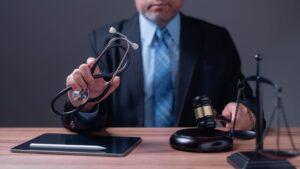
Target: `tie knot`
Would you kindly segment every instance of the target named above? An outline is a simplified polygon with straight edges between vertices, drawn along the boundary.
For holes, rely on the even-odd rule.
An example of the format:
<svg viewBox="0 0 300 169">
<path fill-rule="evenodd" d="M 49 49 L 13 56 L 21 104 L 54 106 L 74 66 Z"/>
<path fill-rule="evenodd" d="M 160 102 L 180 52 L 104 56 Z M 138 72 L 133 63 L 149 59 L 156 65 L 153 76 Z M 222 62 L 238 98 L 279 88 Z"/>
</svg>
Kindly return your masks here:
<svg viewBox="0 0 300 169">
<path fill-rule="evenodd" d="M 161 40 L 165 38 L 166 35 L 168 35 L 168 30 L 165 28 L 157 28 L 156 33 L 157 38 Z"/>
</svg>

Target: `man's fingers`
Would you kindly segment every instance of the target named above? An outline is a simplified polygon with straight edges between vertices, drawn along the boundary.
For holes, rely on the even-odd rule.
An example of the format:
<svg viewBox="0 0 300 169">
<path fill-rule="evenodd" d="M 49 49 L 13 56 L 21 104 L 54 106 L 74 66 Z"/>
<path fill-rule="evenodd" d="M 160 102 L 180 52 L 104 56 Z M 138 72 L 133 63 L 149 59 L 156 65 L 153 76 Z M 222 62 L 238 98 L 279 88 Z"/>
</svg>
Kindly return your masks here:
<svg viewBox="0 0 300 169">
<path fill-rule="evenodd" d="M 232 102 L 233 103 L 229 103 L 227 107 L 228 109 L 231 113 L 231 118 L 232 122 L 235 120 L 239 121 L 240 115 L 241 117 L 240 113 L 242 110 L 243 109 L 244 109 L 240 103 L 238 109 L 237 115 L 236 112 L 237 104 Z"/>
<path fill-rule="evenodd" d="M 94 84 L 95 82 L 94 78 L 93 77 L 89 68 L 88 64 L 84 64 L 80 65 L 79 69 L 82 76 L 86 82 L 90 85 Z"/>
<path fill-rule="evenodd" d="M 228 118 L 230 113 L 231 117 L 231 121 L 230 123 L 226 123 L 226 125 L 225 127 L 229 128 L 233 128 L 234 120 L 236 121 L 235 123 L 234 130 L 249 130 L 253 128 L 253 121 L 255 121 L 255 117 L 252 113 L 247 107 L 242 104 L 239 104 L 238 107 L 238 111 L 236 115 L 236 112 L 237 104 L 235 103 L 230 103 L 226 105 L 222 113 L 223 116 L 227 118 L 227 116 Z M 251 113 L 250 115 L 249 117 L 249 113 Z"/>
<path fill-rule="evenodd" d="M 226 123 L 225 127 L 228 128 L 232 128 L 232 123 Z"/>
<path fill-rule="evenodd" d="M 112 85 L 108 93 L 109 94 L 116 90 L 120 83 L 120 79 L 117 75 L 113 80 Z"/>
<path fill-rule="evenodd" d="M 103 97 L 104 98 L 100 100 L 103 100 L 107 97 L 114 91 L 117 89 L 120 83 L 120 79 L 119 76 L 116 76 L 113 80 L 112 85 L 109 90 L 107 94 Z"/>
<path fill-rule="evenodd" d="M 91 57 L 90 56 L 87 60 L 87 63 L 90 69 L 91 69 L 91 68 L 95 62 L 95 58 Z M 97 65 L 95 70 L 94 73 L 96 74 L 100 73 L 100 69 L 98 65 Z"/>
<path fill-rule="evenodd" d="M 75 84 L 81 87 L 81 89 L 86 89 L 87 87 L 87 85 L 83 78 L 81 73 L 79 69 L 75 69 L 72 74 L 71 79 L 71 83 Z"/>
<path fill-rule="evenodd" d="M 118 87 L 120 83 L 120 78 L 121 77 L 117 76 L 113 79 L 112 88 L 111 86 L 112 91 L 116 90 Z"/>
<path fill-rule="evenodd" d="M 81 90 L 81 88 L 78 84 L 77 85 L 70 74 L 67 78 L 66 82 L 66 86 L 73 88 L 72 89 L 72 90 L 79 91 Z"/>
<path fill-rule="evenodd" d="M 229 111 L 228 106 L 226 106 L 222 112 L 222 116 L 229 120 L 233 119 L 232 118 L 232 115 L 230 109 Z"/>
<path fill-rule="evenodd" d="M 228 111 L 230 110 L 226 107 L 228 106 L 226 106 L 223 111 L 222 114 L 223 117 L 229 120 L 230 120 L 230 122 L 226 122 L 225 128 L 226 127 L 227 128 L 231 128 L 233 124 L 232 115 L 231 111 Z"/>
<path fill-rule="evenodd" d="M 93 64 L 94 63 L 96 59 L 92 57 L 89 57 L 87 60 L 87 64 Z"/>
<path fill-rule="evenodd" d="M 230 102 L 232 103 L 227 104 L 224 109 L 222 113 L 222 117 L 223 116 L 229 120 L 231 120 L 228 124 L 227 122 L 225 127 L 230 128 L 232 128 L 235 120 L 236 120 L 236 124 L 235 124 L 236 126 L 234 127 L 238 127 L 239 124 L 238 124 L 240 116 L 240 108 L 239 106 L 239 111 L 236 117 L 236 103 Z"/>
</svg>

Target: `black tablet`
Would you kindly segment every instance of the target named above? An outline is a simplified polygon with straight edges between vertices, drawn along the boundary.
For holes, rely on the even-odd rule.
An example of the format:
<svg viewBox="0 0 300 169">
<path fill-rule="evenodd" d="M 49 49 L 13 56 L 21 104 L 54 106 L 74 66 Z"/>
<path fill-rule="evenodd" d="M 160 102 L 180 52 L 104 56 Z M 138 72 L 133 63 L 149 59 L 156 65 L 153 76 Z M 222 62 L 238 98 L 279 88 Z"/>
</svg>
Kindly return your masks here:
<svg viewBox="0 0 300 169">
<path fill-rule="evenodd" d="M 11 149 L 11 152 L 18 153 L 36 153 L 59 154 L 86 155 L 105 156 L 116 156 L 120 157 L 125 156 L 136 146 L 141 142 L 141 137 L 127 137 L 105 136 L 90 136 L 70 134 L 52 134 L 46 133 L 26 142 L 19 145 Z"/>
</svg>

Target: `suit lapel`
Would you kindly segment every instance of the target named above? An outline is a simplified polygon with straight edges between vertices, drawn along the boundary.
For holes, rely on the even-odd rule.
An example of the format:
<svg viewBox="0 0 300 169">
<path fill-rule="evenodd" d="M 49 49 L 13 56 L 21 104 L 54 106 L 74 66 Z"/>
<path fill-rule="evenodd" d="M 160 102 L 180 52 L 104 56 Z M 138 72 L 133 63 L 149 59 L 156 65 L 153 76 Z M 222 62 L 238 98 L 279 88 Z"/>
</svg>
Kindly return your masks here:
<svg viewBox="0 0 300 169">
<path fill-rule="evenodd" d="M 130 60 L 130 64 L 127 70 L 131 80 L 128 83 L 128 91 L 131 96 L 132 96 L 133 102 L 135 104 L 137 104 L 137 108 L 136 112 L 131 112 L 136 114 L 135 117 L 136 117 L 135 121 L 137 122 L 137 126 L 143 126 L 144 124 L 144 90 L 143 69 L 143 65 L 141 51 L 140 29 L 139 28 L 139 19 L 138 14 L 135 14 L 131 19 L 124 23 L 123 30 L 123 34 L 127 35 L 128 39 L 135 43 L 139 44 L 139 48 L 136 50 L 131 49 L 130 53 L 129 54 L 131 58 Z"/>
<path fill-rule="evenodd" d="M 180 45 L 180 54 L 178 76 L 176 82 L 176 84 L 174 112 L 175 118 L 174 123 L 175 121 L 174 126 L 178 126 L 182 111 L 189 88 L 199 53 L 201 45 L 201 37 L 199 32 L 200 30 L 193 29 L 193 25 L 189 22 L 188 18 L 182 14 L 181 15 L 181 22 Z M 184 112 L 187 113 L 189 112 Z"/>
</svg>

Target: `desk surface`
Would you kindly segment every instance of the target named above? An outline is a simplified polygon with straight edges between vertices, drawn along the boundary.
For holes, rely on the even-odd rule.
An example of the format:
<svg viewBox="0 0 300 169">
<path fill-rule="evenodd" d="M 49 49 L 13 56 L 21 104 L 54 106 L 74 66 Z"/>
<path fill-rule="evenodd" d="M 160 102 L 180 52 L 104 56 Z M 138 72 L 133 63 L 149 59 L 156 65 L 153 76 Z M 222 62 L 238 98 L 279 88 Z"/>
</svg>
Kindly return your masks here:
<svg viewBox="0 0 300 169">
<path fill-rule="evenodd" d="M 229 152 L 221 153 L 192 153 L 173 150 L 169 145 L 169 138 L 172 133 L 180 128 L 110 128 L 96 134 L 104 134 L 107 132 L 113 135 L 124 136 L 136 136 L 141 137 L 143 141 L 129 154 L 125 157 L 110 157 L 88 156 L 57 155 L 39 154 L 13 153 L 10 152 L 10 148 L 44 133 L 71 133 L 67 130 L 62 128 L 0 128 L 0 169 L 13 169 L 17 168 L 28 169 L 57 169 L 61 168 L 66 169 L 76 169 L 80 168 L 84 169 L 105 168 L 116 168 L 145 169 L 149 168 L 153 169 L 158 168 L 170 168 L 174 169 L 193 168 L 207 168 L 212 169 L 217 168 L 219 169 L 232 168 L 226 161 L 226 157 L 235 151 L 240 151 L 253 150 L 254 148 L 255 140 L 234 140 L 234 150 Z M 274 132 L 270 132 L 269 136 L 266 138 L 265 145 L 266 148 L 275 147 L 275 136 Z M 300 148 L 300 128 L 293 128 L 292 131 L 297 148 Z M 283 148 L 289 148 L 289 143 L 287 133 L 282 130 L 282 140 L 280 146 Z M 298 168 L 300 168 L 300 157 L 289 159 L 289 161 Z"/>
</svg>

